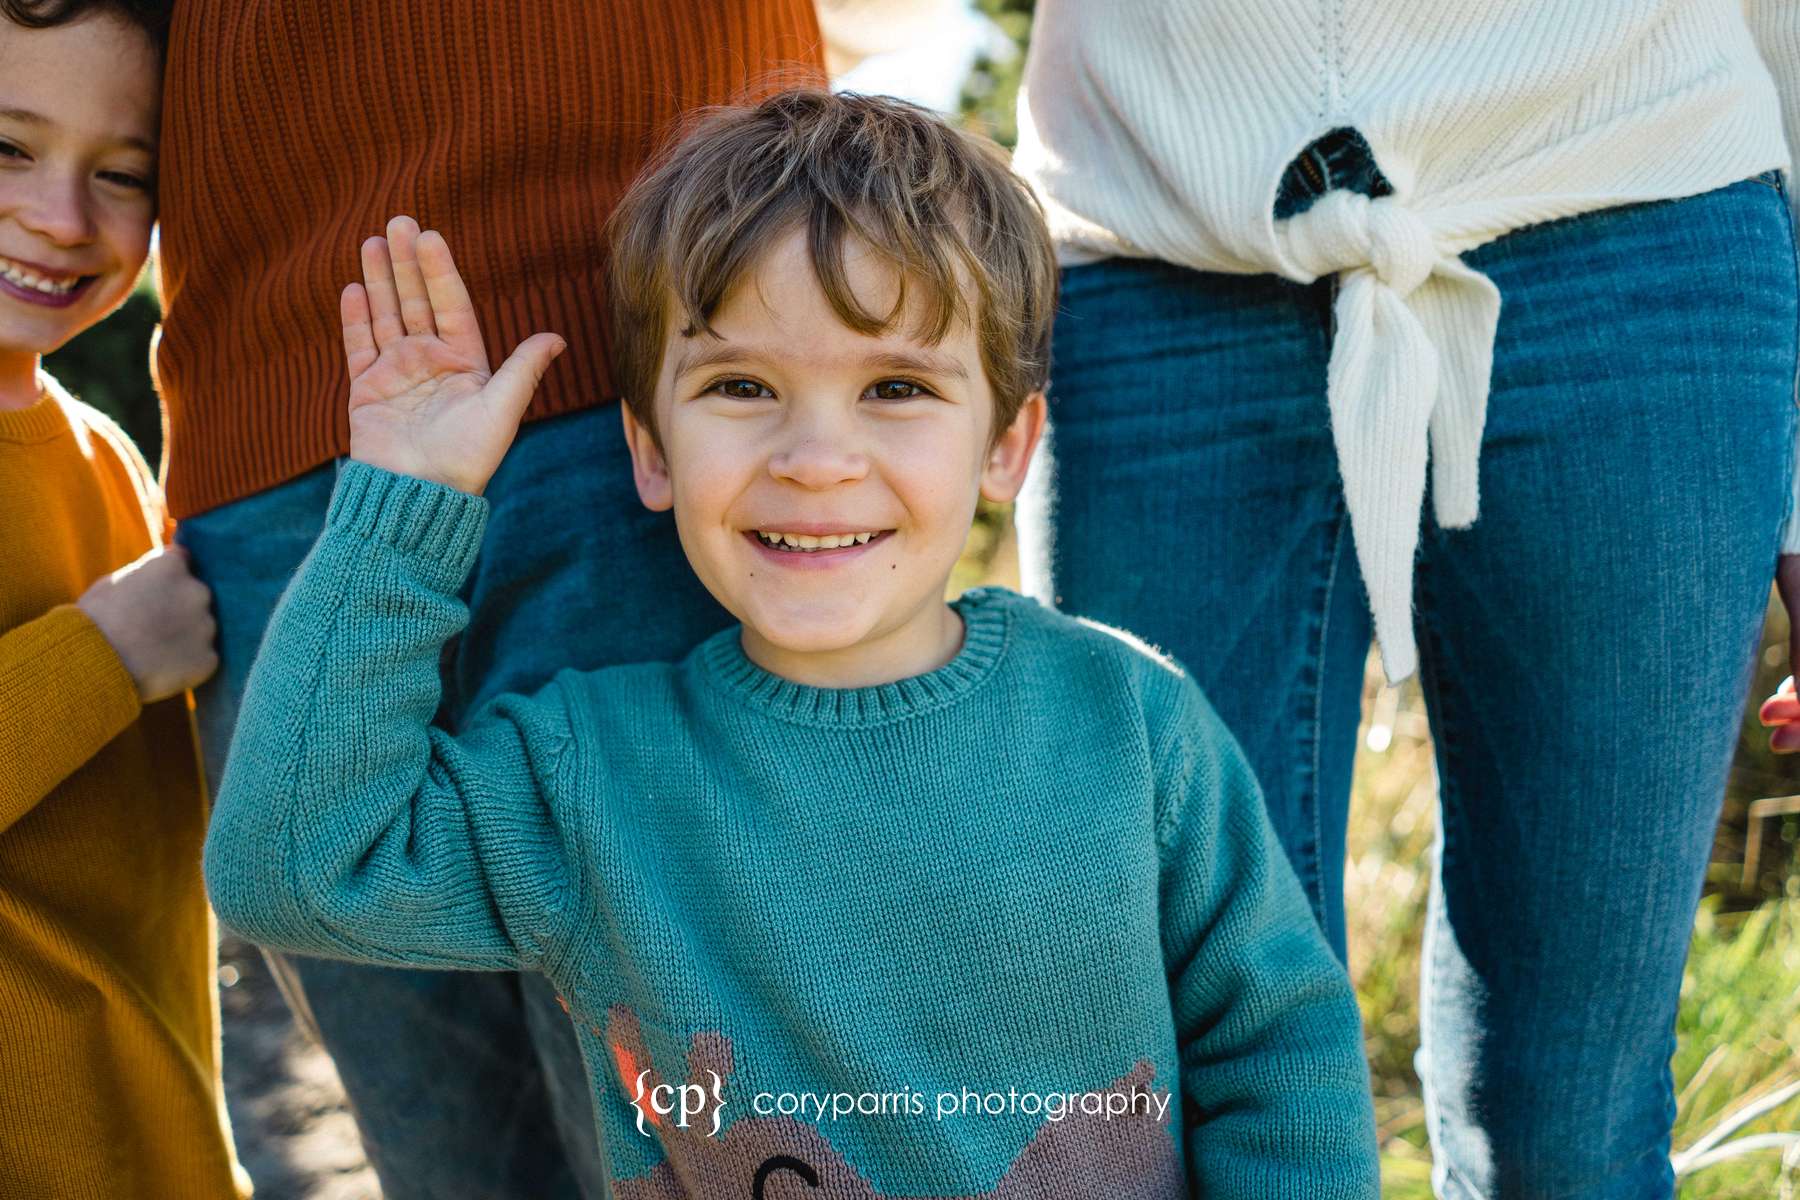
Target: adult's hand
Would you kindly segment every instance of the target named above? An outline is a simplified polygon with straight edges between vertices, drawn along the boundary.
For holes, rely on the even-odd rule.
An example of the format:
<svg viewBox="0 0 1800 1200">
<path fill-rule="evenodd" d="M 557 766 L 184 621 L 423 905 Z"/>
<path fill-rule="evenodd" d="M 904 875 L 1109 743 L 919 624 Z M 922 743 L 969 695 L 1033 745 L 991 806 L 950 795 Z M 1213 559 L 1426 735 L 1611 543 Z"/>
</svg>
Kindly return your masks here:
<svg viewBox="0 0 1800 1200">
<path fill-rule="evenodd" d="M 1789 648 L 1790 672 L 1773 695 L 1764 702 L 1759 711 L 1759 718 L 1764 726 L 1772 726 L 1770 748 L 1777 753 L 1790 753 L 1800 750 L 1800 695 L 1796 694 L 1795 678 L 1800 675 L 1800 555 L 1781 555 L 1778 559 L 1776 582 L 1778 591 L 1790 621 Z"/>
</svg>

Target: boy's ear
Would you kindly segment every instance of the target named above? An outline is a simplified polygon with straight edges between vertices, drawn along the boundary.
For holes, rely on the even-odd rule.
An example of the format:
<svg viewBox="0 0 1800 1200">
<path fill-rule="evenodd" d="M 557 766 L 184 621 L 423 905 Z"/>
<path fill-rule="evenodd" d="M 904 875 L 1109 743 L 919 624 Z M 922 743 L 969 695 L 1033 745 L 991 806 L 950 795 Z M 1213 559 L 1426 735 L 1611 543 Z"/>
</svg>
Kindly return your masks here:
<svg viewBox="0 0 1800 1200">
<path fill-rule="evenodd" d="M 651 511 L 665 511 L 671 509 L 673 500 L 672 485 L 666 461 L 649 430 L 635 418 L 629 405 L 621 401 L 620 406 L 624 433 L 633 464 L 634 479 L 641 502 Z"/>
<path fill-rule="evenodd" d="M 982 496 L 991 502 L 1004 503 L 1014 500 L 1023 486 L 1032 457 L 1039 442 L 1047 419 L 1047 406 L 1044 392 L 1038 391 L 1025 398 L 1009 428 L 1001 434 L 990 449 L 982 472 L 980 490 Z"/>
</svg>

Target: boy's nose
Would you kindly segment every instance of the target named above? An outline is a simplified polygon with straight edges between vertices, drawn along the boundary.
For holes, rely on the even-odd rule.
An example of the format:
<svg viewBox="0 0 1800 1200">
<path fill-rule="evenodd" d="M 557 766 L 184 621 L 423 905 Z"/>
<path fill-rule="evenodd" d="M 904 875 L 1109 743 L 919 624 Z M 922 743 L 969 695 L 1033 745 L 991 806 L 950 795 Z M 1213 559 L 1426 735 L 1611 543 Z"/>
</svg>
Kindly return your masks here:
<svg viewBox="0 0 1800 1200">
<path fill-rule="evenodd" d="M 839 439 L 815 432 L 801 437 L 769 459 L 769 469 L 772 476 L 815 491 L 859 480 L 867 474 L 869 465 L 867 456 Z"/>
<path fill-rule="evenodd" d="M 28 230 L 59 246 L 75 246 L 91 241 L 96 233 L 92 207 L 84 178 L 70 177 L 62 178 L 44 178 L 26 203 L 17 210 L 17 220 Z"/>
</svg>

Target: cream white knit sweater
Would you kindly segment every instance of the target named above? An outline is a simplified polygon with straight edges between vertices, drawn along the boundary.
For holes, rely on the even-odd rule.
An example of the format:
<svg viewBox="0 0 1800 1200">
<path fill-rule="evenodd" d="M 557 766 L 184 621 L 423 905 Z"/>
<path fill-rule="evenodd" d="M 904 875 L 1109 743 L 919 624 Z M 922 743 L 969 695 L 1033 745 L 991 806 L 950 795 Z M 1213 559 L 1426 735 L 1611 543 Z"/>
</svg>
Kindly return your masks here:
<svg viewBox="0 0 1800 1200">
<path fill-rule="evenodd" d="M 1336 272 L 1340 282 L 1326 391 L 1347 504 L 1386 673 L 1392 682 L 1413 673 L 1412 572 L 1429 450 L 1435 517 L 1442 527 L 1465 527 L 1477 519 L 1479 454 L 1501 295 L 1457 255 L 1525 225 L 1625 203 L 1697 194 L 1790 162 L 1782 126 L 1800 133 L 1800 0 L 1099 0 L 1039 0 L 1026 72 L 1015 166 L 1039 189 L 1066 264 L 1107 256 L 1153 257 L 1204 271 L 1276 274 L 1303 284 Z M 1380 200 L 1334 191 L 1301 216 L 1277 223 L 1271 213 L 1284 169 L 1311 140 L 1340 125 L 1361 131 L 1394 193 Z M 1791 509 L 1782 551 L 1800 553 L 1800 523 Z"/>
</svg>

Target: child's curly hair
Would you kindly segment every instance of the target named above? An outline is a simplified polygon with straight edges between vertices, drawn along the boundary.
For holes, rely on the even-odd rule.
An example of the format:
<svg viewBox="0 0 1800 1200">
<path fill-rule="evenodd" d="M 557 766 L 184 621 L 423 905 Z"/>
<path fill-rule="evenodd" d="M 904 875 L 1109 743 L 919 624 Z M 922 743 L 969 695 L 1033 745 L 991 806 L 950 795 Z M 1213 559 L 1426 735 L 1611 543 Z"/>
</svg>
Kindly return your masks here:
<svg viewBox="0 0 1800 1200">
<path fill-rule="evenodd" d="M 93 12 L 112 12 L 146 32 L 160 50 L 165 49 L 173 0 L 0 0 L 0 17 L 25 28 L 49 28 L 74 21 Z"/>
<path fill-rule="evenodd" d="M 705 109 L 629 190 L 610 220 L 609 317 L 615 381 L 635 417 L 656 437 L 652 405 L 672 305 L 686 336 L 704 330 L 727 294 L 775 243 L 796 228 L 805 228 L 815 277 L 840 320 L 861 334 L 883 334 L 922 298 L 920 337 L 935 343 L 959 322 L 972 322 L 994 398 L 994 438 L 1009 428 L 1024 398 L 1046 386 L 1058 276 L 1054 251 L 1038 202 L 993 141 L 954 128 L 926 109 L 893 99 L 799 89 L 779 93 L 753 106 Z M 891 312 L 869 312 L 851 292 L 843 262 L 849 235 L 866 244 L 900 270 L 901 290 Z"/>
</svg>

